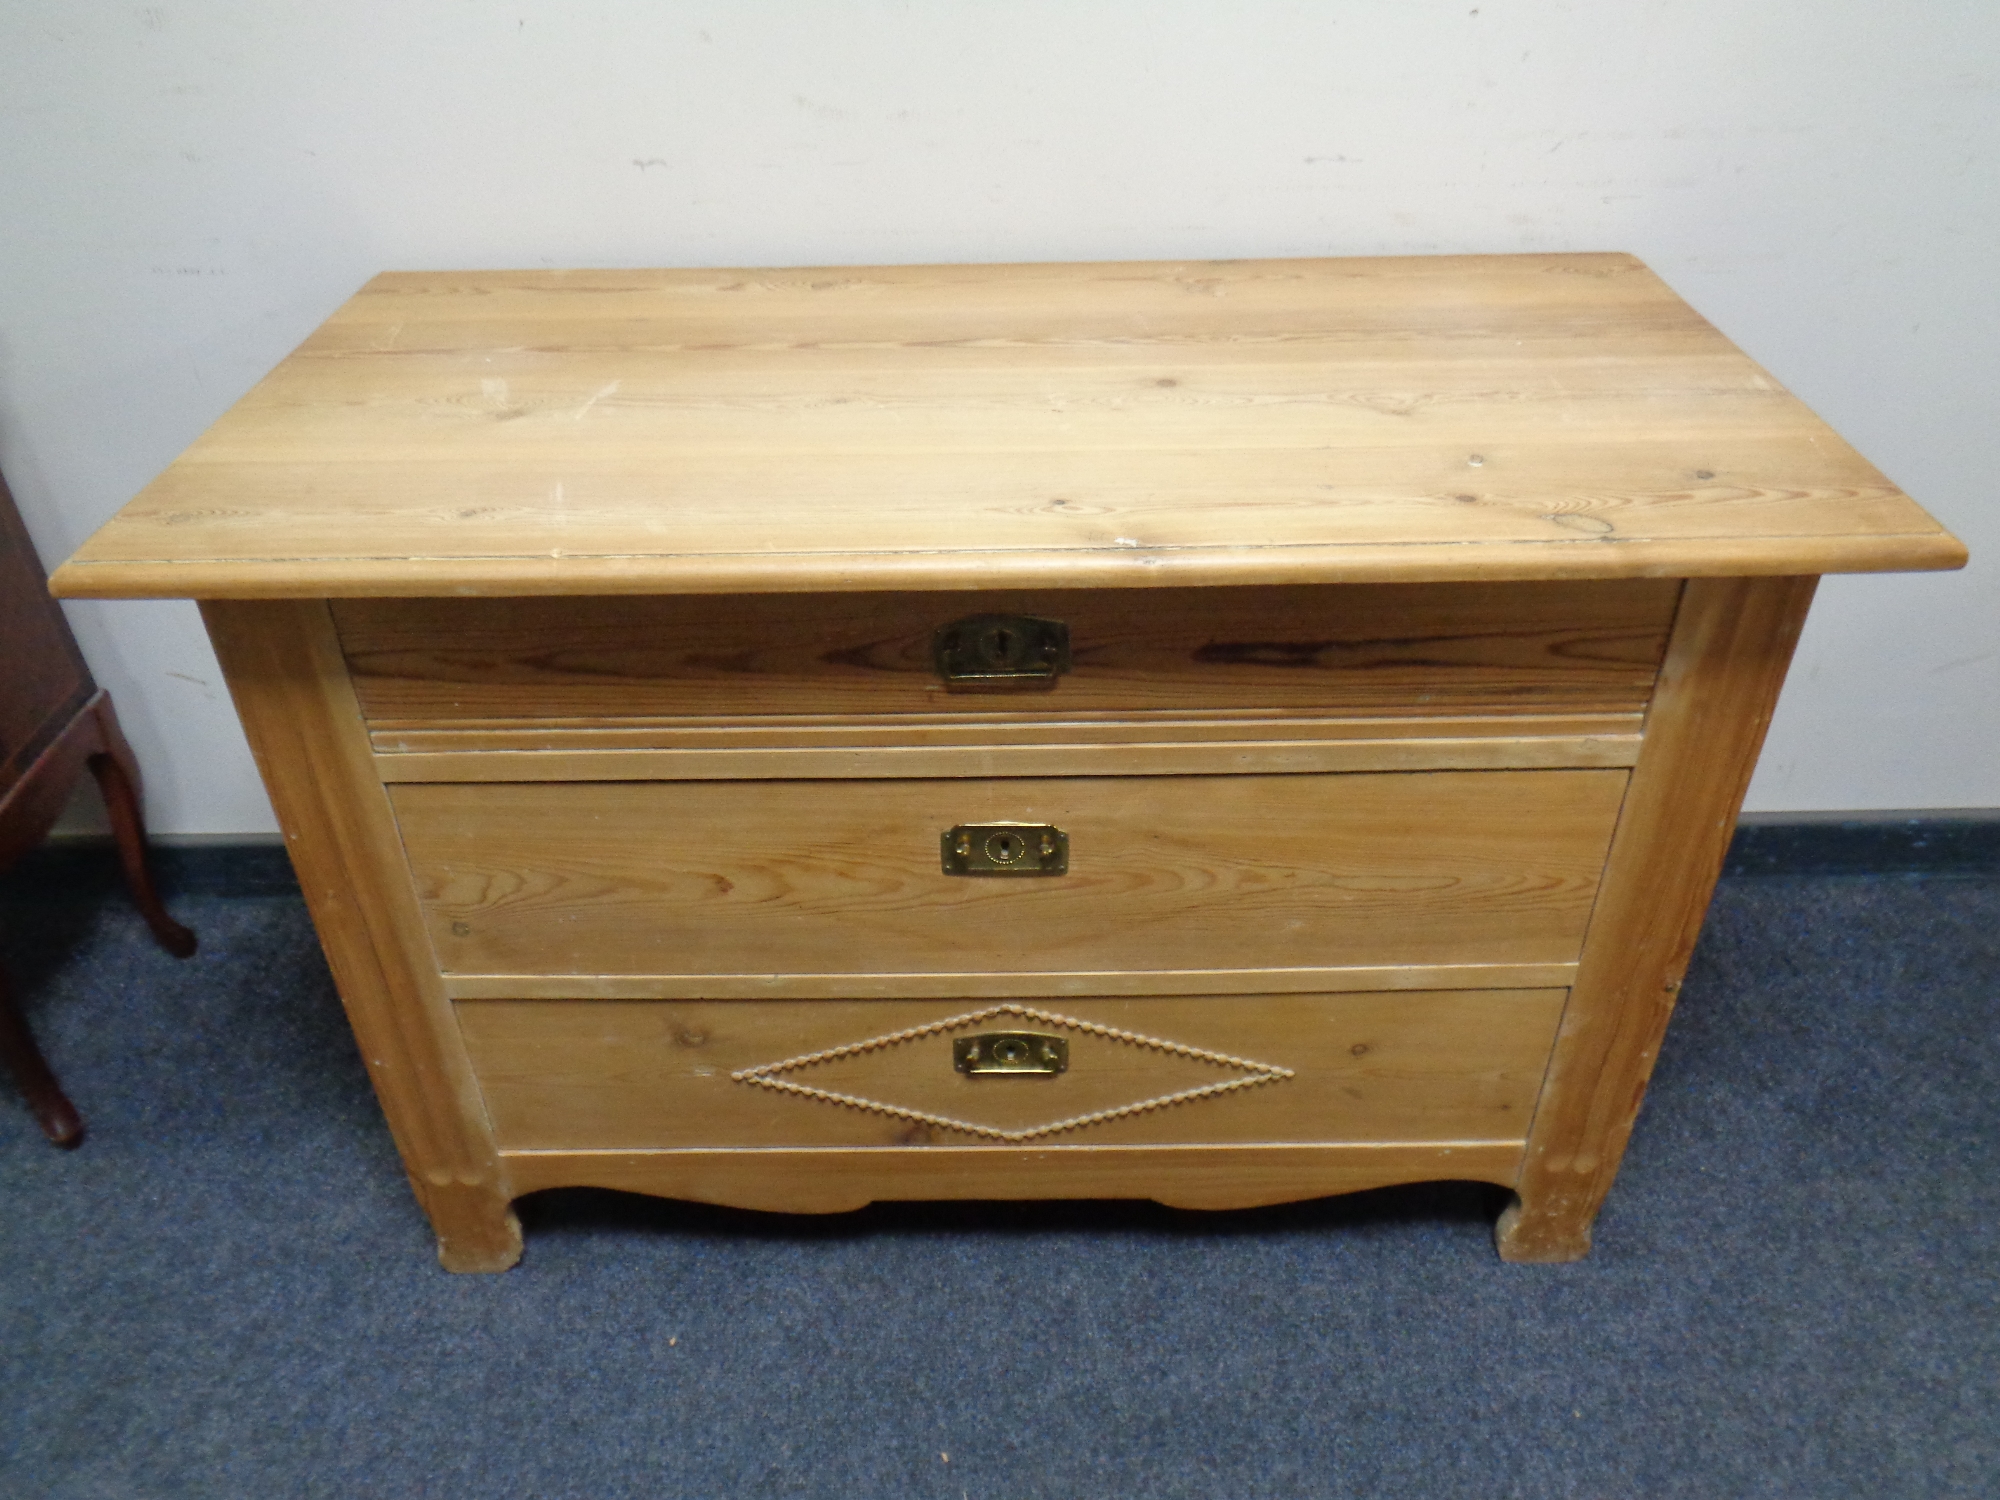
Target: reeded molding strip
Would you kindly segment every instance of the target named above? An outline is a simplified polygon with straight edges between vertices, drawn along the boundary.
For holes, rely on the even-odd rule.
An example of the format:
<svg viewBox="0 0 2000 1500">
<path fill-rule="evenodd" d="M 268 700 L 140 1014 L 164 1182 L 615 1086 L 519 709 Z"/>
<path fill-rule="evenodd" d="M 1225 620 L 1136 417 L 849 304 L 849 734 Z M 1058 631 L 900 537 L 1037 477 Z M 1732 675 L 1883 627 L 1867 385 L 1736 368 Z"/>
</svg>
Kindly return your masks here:
<svg viewBox="0 0 2000 1500">
<path fill-rule="evenodd" d="M 380 750 L 375 754 L 375 770 L 385 783 L 418 782 L 835 779 L 862 777 L 1120 776 L 1147 775 L 1294 774 L 1421 770 L 1615 768 L 1635 765 L 1642 738 L 1637 733 L 1564 736 L 1383 737 L 1375 739 L 1237 741 L 976 746 L 536 749 L 474 748 L 445 751 Z"/>
<path fill-rule="evenodd" d="M 1025 1141 L 1295 1076 L 1293 1069 L 1237 1057 L 1016 1004 L 1001 1004 L 858 1042 L 731 1073 L 733 1081 L 1006 1142 Z M 1003 1014 L 1041 1022 L 1216 1065 L 1246 1070 L 1248 1076 L 1168 1094 L 1020 1130 L 1006 1130 L 793 1082 L 777 1075 L 967 1027 Z"/>
</svg>

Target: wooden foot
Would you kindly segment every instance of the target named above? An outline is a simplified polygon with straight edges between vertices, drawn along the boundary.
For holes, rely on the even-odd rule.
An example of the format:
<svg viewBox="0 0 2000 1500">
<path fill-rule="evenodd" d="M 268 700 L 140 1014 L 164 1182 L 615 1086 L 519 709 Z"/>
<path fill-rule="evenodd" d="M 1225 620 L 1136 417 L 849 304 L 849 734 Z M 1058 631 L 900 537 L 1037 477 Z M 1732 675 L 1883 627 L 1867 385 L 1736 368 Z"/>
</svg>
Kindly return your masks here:
<svg viewBox="0 0 2000 1500">
<path fill-rule="evenodd" d="M 460 1184 L 443 1187 L 421 1183 L 412 1175 L 412 1184 L 437 1236 L 439 1259 L 446 1270 L 456 1273 L 498 1273 L 511 1269 L 521 1259 L 523 1244 L 521 1225 L 509 1199 L 492 1186 Z"/>
<path fill-rule="evenodd" d="M 12 1075 L 44 1134 L 55 1144 L 70 1150 L 82 1143 L 84 1124 L 71 1102 L 67 1099 L 13 1002 L 4 974 L 0 974 L 0 1061 Z"/>
<path fill-rule="evenodd" d="M 1495 1231 L 1496 1248 L 1503 1262 L 1527 1264 L 1569 1263 L 1585 1258 L 1591 1249 L 1593 1214 L 1578 1215 L 1528 1208 L 1518 1197 L 1500 1214 Z"/>
<path fill-rule="evenodd" d="M 119 725 L 108 694 L 100 693 L 90 707 L 99 731 L 100 748 L 89 755 L 87 763 L 100 788 L 111 821 L 126 883 L 133 901 L 160 947 L 176 958 L 187 958 L 197 950 L 197 935 L 172 919 L 161 901 L 148 863 L 142 809 L 142 786 L 138 765 Z"/>
</svg>

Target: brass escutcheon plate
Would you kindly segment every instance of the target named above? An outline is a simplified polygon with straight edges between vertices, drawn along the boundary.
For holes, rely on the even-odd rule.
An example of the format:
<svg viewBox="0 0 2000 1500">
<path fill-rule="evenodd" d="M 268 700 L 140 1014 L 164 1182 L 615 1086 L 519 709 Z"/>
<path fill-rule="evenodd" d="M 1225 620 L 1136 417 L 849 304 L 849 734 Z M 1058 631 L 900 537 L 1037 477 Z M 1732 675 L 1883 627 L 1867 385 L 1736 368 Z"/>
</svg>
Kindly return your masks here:
<svg viewBox="0 0 2000 1500">
<path fill-rule="evenodd" d="M 1062 830 L 1051 825 L 1004 823 L 958 825 L 941 835 L 942 870 L 949 875 L 986 876 L 1042 876 L 1066 874 L 1068 866 L 1068 837 Z"/>
<path fill-rule="evenodd" d="M 953 1058 L 955 1070 L 970 1075 L 1011 1074 L 1055 1075 L 1066 1071 L 1068 1063 L 1068 1040 L 1060 1036 L 1028 1032 L 997 1032 L 958 1038 L 953 1040 Z"/>
<path fill-rule="evenodd" d="M 940 628 L 933 637 L 933 657 L 937 672 L 950 688 L 993 689 L 1049 687 L 1071 666 L 1069 630 L 1065 622 L 1025 616 L 984 615 L 965 618 Z"/>
</svg>

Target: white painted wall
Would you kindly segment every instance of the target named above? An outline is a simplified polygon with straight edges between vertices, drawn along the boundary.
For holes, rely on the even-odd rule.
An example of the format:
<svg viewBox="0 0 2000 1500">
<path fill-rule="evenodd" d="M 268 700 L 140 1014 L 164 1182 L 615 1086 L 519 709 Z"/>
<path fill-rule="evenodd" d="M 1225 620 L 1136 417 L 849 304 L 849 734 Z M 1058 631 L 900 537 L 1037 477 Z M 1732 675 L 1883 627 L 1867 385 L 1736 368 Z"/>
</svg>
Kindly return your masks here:
<svg viewBox="0 0 2000 1500">
<path fill-rule="evenodd" d="M 1980 0 L 1208 0 L 755 0 L 170 0 L 146 6 L 6 0 L 0 18 L 0 457 L 46 559 L 60 560 L 374 271 L 457 266 L 763 264 L 1594 249 L 1633 250 L 1973 546 L 1967 573 L 1828 581 L 1751 797 L 1756 810 L 2000 806 L 2000 517 L 1993 486 L 2000 389 L 2000 6 Z M 74 605 L 71 616 L 148 769 L 155 828 L 192 835 L 268 830 L 271 821 L 190 605 Z"/>
</svg>

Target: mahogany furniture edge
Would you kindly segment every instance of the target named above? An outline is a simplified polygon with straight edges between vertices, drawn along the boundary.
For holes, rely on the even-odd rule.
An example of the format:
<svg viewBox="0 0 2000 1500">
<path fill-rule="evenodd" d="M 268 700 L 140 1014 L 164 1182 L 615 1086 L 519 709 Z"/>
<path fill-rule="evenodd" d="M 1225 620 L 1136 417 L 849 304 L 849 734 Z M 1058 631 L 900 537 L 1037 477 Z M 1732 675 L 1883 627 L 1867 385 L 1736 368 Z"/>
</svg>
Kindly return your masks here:
<svg viewBox="0 0 2000 1500">
<path fill-rule="evenodd" d="M 46 575 L 4 477 L 0 475 L 0 868 L 11 864 L 48 836 L 85 770 L 95 778 L 103 797 L 127 889 L 160 948 L 181 959 L 196 951 L 196 936 L 168 915 L 152 878 L 146 851 L 140 768 L 119 724 L 110 696 L 97 685 L 62 611 L 48 595 Z M 15 1005 L 5 975 L 0 973 L 0 1070 L 12 1075 L 43 1133 L 56 1145 L 71 1149 L 82 1142 L 85 1127 Z"/>
</svg>

